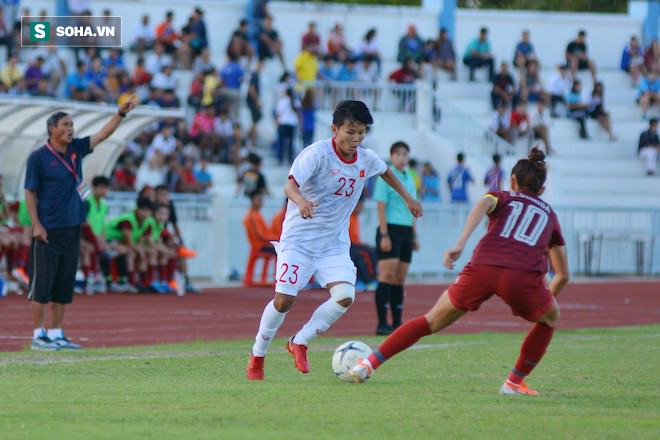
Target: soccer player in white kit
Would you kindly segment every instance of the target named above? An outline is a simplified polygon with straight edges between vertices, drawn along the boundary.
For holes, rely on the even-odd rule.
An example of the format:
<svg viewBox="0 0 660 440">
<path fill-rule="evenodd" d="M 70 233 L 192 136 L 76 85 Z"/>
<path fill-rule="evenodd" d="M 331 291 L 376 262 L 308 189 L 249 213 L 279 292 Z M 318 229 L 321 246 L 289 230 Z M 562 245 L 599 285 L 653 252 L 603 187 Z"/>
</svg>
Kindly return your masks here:
<svg viewBox="0 0 660 440">
<path fill-rule="evenodd" d="M 360 147 L 366 133 L 366 128 L 374 122 L 367 107 L 362 101 L 341 101 L 333 114 L 333 138 L 316 142 L 303 150 L 294 161 L 284 190 L 289 199 L 280 242 L 274 243 L 277 253 L 277 263 L 275 297 L 264 309 L 246 371 L 249 380 L 264 380 L 264 358 L 271 342 L 294 302 L 297 294 L 308 282 L 313 275 L 324 288 L 329 290 L 331 298 L 316 309 L 311 318 L 287 343 L 287 350 L 293 355 L 295 367 L 303 373 L 309 373 L 310 368 L 306 353 L 309 342 L 324 332 L 344 314 L 353 301 L 355 294 L 356 269 L 350 257 L 349 218 L 362 193 L 366 180 L 375 175 L 379 175 L 402 196 L 414 217 L 422 216 L 422 207 L 406 190 L 398 179 L 374 151 Z"/>
</svg>

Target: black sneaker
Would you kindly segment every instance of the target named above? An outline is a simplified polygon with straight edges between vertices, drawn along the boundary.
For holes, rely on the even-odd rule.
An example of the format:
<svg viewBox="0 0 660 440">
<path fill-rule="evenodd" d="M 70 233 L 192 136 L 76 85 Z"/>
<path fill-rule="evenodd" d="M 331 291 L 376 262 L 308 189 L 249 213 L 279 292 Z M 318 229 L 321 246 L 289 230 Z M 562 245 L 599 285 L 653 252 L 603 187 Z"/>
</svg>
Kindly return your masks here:
<svg viewBox="0 0 660 440">
<path fill-rule="evenodd" d="M 391 326 L 387 325 L 382 325 L 384 326 L 378 326 L 376 330 L 376 335 L 389 335 L 393 332 L 393 328 Z"/>
<path fill-rule="evenodd" d="M 40 351 L 55 351 L 60 350 L 61 347 L 45 335 L 43 335 L 36 338 L 33 338 L 31 346 L 31 350 Z"/>
</svg>

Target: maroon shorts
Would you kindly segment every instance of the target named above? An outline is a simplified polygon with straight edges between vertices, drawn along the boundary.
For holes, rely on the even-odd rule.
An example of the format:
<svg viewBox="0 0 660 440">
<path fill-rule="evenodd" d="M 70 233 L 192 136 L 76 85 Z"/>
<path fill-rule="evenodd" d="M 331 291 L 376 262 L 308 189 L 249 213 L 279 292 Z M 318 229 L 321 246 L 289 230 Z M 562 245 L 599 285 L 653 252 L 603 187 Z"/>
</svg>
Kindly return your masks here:
<svg viewBox="0 0 660 440">
<path fill-rule="evenodd" d="M 448 290 L 450 299 L 455 307 L 464 311 L 477 311 L 481 304 L 495 294 L 502 298 L 510 307 L 514 315 L 519 316 L 529 321 L 534 322 L 544 315 L 552 306 L 554 302 L 554 297 L 544 284 L 544 273 L 524 271 L 505 267 L 482 265 L 474 265 L 469 263 Z"/>
</svg>

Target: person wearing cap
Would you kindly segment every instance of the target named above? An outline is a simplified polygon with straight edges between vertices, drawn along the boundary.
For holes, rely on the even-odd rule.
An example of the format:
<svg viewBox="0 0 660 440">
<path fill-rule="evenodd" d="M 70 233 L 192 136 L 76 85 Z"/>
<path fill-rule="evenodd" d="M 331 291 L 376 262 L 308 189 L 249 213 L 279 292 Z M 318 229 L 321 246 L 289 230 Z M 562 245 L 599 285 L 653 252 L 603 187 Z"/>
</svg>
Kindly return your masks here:
<svg viewBox="0 0 660 440">
<path fill-rule="evenodd" d="M 405 63 L 405 61 L 409 59 L 417 63 L 421 60 L 424 50 L 424 43 L 421 38 L 417 35 L 416 28 L 412 23 L 408 27 L 407 33 L 400 39 L 398 49 L 397 61 L 401 63 Z"/>
<path fill-rule="evenodd" d="M 111 135 L 136 104 L 136 98 L 132 97 L 120 106 L 117 113 L 94 135 L 83 138 L 73 138 L 73 121 L 69 114 L 59 111 L 51 115 L 47 121 L 48 139 L 44 145 L 31 153 L 27 162 L 24 188 L 27 208 L 33 228 L 33 238 L 31 252 L 30 282 L 28 298 L 32 303 L 34 330 L 31 348 L 35 350 L 52 351 L 63 349 L 82 349 L 80 345 L 74 343 L 63 334 L 62 329 L 65 308 L 72 300 L 79 255 L 82 223 L 86 221 L 84 202 L 92 193 L 83 179 L 82 158 L 93 151 L 96 146 Z M 45 308 L 50 302 L 51 324 L 47 333 L 44 327 Z"/>
</svg>

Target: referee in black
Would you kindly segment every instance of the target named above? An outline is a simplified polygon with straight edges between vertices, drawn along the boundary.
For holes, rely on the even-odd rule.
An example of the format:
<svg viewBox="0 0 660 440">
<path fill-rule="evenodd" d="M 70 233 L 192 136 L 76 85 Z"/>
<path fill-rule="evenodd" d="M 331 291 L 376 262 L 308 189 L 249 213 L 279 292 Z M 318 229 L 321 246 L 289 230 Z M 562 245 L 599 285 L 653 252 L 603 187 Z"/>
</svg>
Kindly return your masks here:
<svg viewBox="0 0 660 440">
<path fill-rule="evenodd" d="M 91 193 L 82 176 L 82 158 L 92 152 L 97 145 L 111 135 L 130 111 L 135 107 L 137 101 L 135 95 L 123 102 L 118 111 L 96 134 L 83 138 L 73 138 L 74 129 L 71 116 L 64 112 L 56 112 L 47 119 L 48 141 L 29 156 L 24 188 L 27 208 L 33 227 L 33 238 L 31 252 L 29 299 L 32 303 L 34 330 L 31 348 L 35 350 L 50 351 L 65 349 L 82 349 L 83 347 L 70 341 L 62 332 L 62 324 L 66 305 L 72 302 L 79 255 L 81 226 L 86 220 L 83 202 Z M 45 306 L 50 303 L 51 324 L 47 332 L 44 326 Z"/>
</svg>

